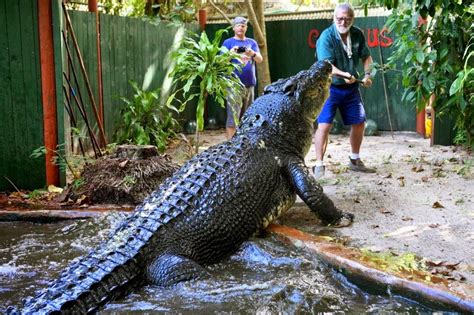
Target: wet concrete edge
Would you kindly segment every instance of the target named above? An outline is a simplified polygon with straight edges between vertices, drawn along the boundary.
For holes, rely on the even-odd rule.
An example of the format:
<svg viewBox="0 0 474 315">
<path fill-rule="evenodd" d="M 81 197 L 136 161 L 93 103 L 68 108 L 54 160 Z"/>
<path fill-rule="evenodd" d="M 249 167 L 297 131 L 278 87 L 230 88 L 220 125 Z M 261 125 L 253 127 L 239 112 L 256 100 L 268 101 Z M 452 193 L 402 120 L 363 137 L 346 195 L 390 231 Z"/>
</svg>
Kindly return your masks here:
<svg viewBox="0 0 474 315">
<path fill-rule="evenodd" d="M 355 251 L 342 245 L 325 241 L 316 236 L 290 227 L 272 224 L 267 229 L 267 230 L 289 241 L 296 246 L 305 248 L 336 270 L 342 273 L 352 282 L 363 287 L 369 286 L 377 291 L 386 293 L 390 292 L 413 300 L 429 307 L 438 308 L 448 311 L 468 312 L 470 313 L 474 312 L 474 300 L 470 300 L 466 297 L 452 291 L 448 286 L 442 285 L 430 285 L 420 282 L 407 279 L 382 271 L 366 266 L 362 262 L 355 259 Z"/>
<path fill-rule="evenodd" d="M 49 223 L 67 220 L 87 219 L 96 217 L 110 211 L 129 212 L 134 211 L 132 206 L 119 207 L 115 206 L 102 206 L 96 208 L 78 209 L 80 208 L 64 210 L 59 209 L 47 210 L 4 210 L 0 209 L 0 222 L 19 221 L 25 221 L 43 223 Z"/>
</svg>

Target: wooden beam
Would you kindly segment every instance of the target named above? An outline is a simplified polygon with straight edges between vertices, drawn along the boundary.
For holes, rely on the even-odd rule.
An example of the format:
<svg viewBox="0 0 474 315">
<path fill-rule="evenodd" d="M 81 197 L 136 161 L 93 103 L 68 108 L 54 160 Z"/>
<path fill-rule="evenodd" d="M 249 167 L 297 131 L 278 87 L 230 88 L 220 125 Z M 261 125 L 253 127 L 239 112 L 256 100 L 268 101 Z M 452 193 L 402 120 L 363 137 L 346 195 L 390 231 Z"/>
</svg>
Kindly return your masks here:
<svg viewBox="0 0 474 315">
<path fill-rule="evenodd" d="M 41 78 L 41 84 L 43 112 L 43 125 L 44 145 L 47 149 L 46 158 L 46 185 L 59 185 L 59 167 L 53 164 L 52 159 L 55 155 L 54 151 L 57 149 L 58 139 L 57 112 L 56 96 L 55 73 L 54 52 L 52 23 L 52 0 L 43 0 L 38 2 L 38 20 Z"/>
</svg>

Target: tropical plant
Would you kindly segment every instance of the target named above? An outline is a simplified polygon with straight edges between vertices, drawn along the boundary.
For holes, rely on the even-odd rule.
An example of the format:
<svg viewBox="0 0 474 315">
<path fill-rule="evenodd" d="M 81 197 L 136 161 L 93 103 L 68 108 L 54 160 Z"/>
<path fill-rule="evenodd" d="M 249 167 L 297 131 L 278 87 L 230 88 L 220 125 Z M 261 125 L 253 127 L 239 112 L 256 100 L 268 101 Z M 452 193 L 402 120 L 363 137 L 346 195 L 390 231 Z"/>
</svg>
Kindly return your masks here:
<svg viewBox="0 0 474 315">
<path fill-rule="evenodd" d="M 198 140 L 199 131 L 202 131 L 204 126 L 204 113 L 205 103 L 208 96 L 213 96 L 215 100 L 221 107 L 225 106 L 226 97 L 236 97 L 243 88 L 242 84 L 238 77 L 232 73 L 241 69 L 242 64 L 231 62 L 233 58 L 238 59 L 239 55 L 230 51 L 226 48 L 220 45 L 222 36 L 228 29 L 223 29 L 217 31 L 213 40 L 211 42 L 204 31 L 199 35 L 190 31 L 190 35 L 183 38 L 177 50 L 172 53 L 172 58 L 175 62 L 174 70 L 169 74 L 173 79 L 173 84 L 177 87 L 169 97 L 167 103 L 168 107 L 173 102 L 178 103 L 182 111 L 189 102 L 197 97 L 196 118 L 197 125 L 196 132 L 196 137 Z"/>
<path fill-rule="evenodd" d="M 159 92 L 160 88 L 150 91 L 145 91 L 140 89 L 135 81 L 129 81 L 134 91 L 134 97 L 130 100 L 124 97 L 120 98 L 125 104 L 120 114 L 120 121 L 114 135 L 114 141 L 118 143 L 131 143 L 139 145 L 151 144 L 156 146 L 160 152 L 164 152 L 168 140 L 176 135 L 175 130 L 179 124 L 173 116 L 173 111 L 177 113 L 179 112 L 173 105 L 166 103 L 160 101 Z"/>
<path fill-rule="evenodd" d="M 91 159 L 87 157 L 67 155 L 64 152 L 65 144 L 60 144 L 56 146 L 56 149 L 48 149 L 44 146 L 41 146 L 33 151 L 30 155 L 30 158 L 39 158 L 47 155 L 48 150 L 53 153 L 53 157 L 51 161 L 54 165 L 58 166 L 62 171 L 69 170 L 74 179 L 80 178 L 80 169 L 82 165 Z"/>
<path fill-rule="evenodd" d="M 474 92 L 472 62 L 474 39 L 474 6 L 471 1 L 461 0 L 407 0 L 403 1 L 393 0 L 364 0 L 366 10 L 368 5 L 381 5 L 394 10 L 387 22 L 388 29 L 396 34 L 395 44 L 397 49 L 389 60 L 389 65 L 394 68 L 399 67 L 403 77 L 402 82 L 405 89 L 403 96 L 404 101 L 417 104 L 418 109 L 424 108 L 434 94 L 433 108 L 438 116 L 446 115 L 455 119 L 455 126 L 458 134 L 462 134 L 465 141 L 464 145 L 474 146 Z"/>
</svg>

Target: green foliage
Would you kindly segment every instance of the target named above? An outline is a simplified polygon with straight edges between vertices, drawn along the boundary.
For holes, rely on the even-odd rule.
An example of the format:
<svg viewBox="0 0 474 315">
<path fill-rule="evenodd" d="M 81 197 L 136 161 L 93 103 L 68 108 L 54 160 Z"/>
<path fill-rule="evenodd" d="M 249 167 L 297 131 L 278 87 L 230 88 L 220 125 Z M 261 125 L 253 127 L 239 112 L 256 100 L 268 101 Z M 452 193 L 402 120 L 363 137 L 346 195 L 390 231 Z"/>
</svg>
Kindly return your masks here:
<svg viewBox="0 0 474 315">
<path fill-rule="evenodd" d="M 123 97 L 121 98 L 125 105 L 121 111 L 120 117 L 120 121 L 114 135 L 114 141 L 119 144 L 127 143 L 131 144 L 144 145 L 150 144 L 156 146 L 160 152 L 164 152 L 168 140 L 176 135 L 175 130 L 178 125 L 176 120 L 173 116 L 172 111 L 179 112 L 175 107 L 168 103 L 160 102 L 159 92 L 159 88 L 152 91 L 145 91 L 140 89 L 135 81 L 129 81 L 134 91 L 134 97 L 130 100 Z"/>
<path fill-rule="evenodd" d="M 153 1 L 156 3 L 147 5 L 147 0 L 99 0 L 105 13 L 113 15 L 137 17 L 148 17 L 152 19 L 171 21 L 177 23 L 188 23 L 195 20 L 196 8 L 193 0 L 175 1 L 177 0 L 167 0 Z"/>
<path fill-rule="evenodd" d="M 85 179 L 82 177 L 75 179 L 71 184 L 74 190 L 76 191 L 85 184 Z"/>
<path fill-rule="evenodd" d="M 389 252 L 381 252 L 379 253 L 373 252 L 367 249 L 362 249 L 361 252 L 363 260 L 371 262 L 375 265 L 380 269 L 384 271 L 393 272 L 399 272 L 403 271 L 407 272 L 422 271 L 426 269 L 424 261 L 419 259 L 412 253 L 405 253 L 401 255 L 397 255 L 393 253 Z"/>
<path fill-rule="evenodd" d="M 158 15 L 159 19 L 171 21 L 175 23 L 188 23 L 196 20 L 195 15 L 196 17 L 196 9 L 193 0 L 187 0 L 177 3 L 177 2 L 173 4 L 172 1 L 167 1 L 169 5 L 163 5 L 159 7 Z"/>
<path fill-rule="evenodd" d="M 415 1 L 377 0 L 365 0 L 364 6 L 378 4 L 394 10 L 387 22 L 388 29 L 396 34 L 395 44 L 397 49 L 389 59 L 390 66 L 394 68 L 401 67 L 402 83 L 405 89 L 402 99 L 408 103 L 415 103 L 419 109 L 424 108 L 430 100 L 431 94 L 435 96 L 433 106 L 439 116 L 447 115 L 456 119 L 456 130 L 465 134 L 465 145 L 474 146 L 474 94 L 472 62 L 474 39 L 474 6 L 471 1 L 461 0 L 419 0 Z M 427 23 L 419 25 L 418 17 L 425 18 Z"/>
<path fill-rule="evenodd" d="M 146 0 L 99 0 L 99 3 L 101 3 L 105 13 L 113 15 L 128 16 L 133 16 L 137 17 L 144 16 L 145 12 Z"/>
<path fill-rule="evenodd" d="M 65 144 L 58 144 L 54 150 L 50 150 L 54 154 L 51 161 L 54 165 L 58 166 L 62 171 L 69 170 L 72 176 L 76 179 L 80 178 L 80 173 L 79 168 L 84 162 L 89 159 L 85 157 L 79 157 L 67 156 L 64 152 L 64 148 Z M 47 154 L 48 150 L 45 146 L 41 146 L 33 151 L 30 155 L 31 158 L 39 158 Z"/>
<path fill-rule="evenodd" d="M 228 30 L 224 29 L 216 32 L 214 39 L 211 42 L 204 31 L 199 35 L 191 32 L 190 36 L 185 37 L 180 44 L 179 48 L 171 55 L 176 64 L 170 76 L 173 78 L 173 84 L 178 87 L 169 97 L 167 103 L 169 107 L 172 102 L 177 102 L 181 111 L 192 100 L 197 98 L 198 100 L 196 111 L 196 120 L 199 131 L 203 130 L 204 124 L 204 108 L 206 99 L 208 95 L 213 96 L 217 103 L 224 108 L 226 99 L 231 91 L 237 91 L 237 93 L 231 93 L 233 96 L 244 89 L 238 77 L 232 74 L 236 70 L 240 70 L 242 66 L 240 63 L 233 63 L 230 59 L 238 58 L 238 54 L 233 53 L 220 45 L 222 34 Z"/>
<path fill-rule="evenodd" d="M 462 160 L 462 165 L 456 169 L 456 173 L 461 176 L 467 179 L 472 178 L 474 166 L 474 158 L 470 158 L 463 161 Z M 457 201 L 456 204 L 458 203 Z"/>
<path fill-rule="evenodd" d="M 134 185 L 135 183 L 136 185 L 136 179 L 134 176 L 130 175 L 127 175 L 123 178 L 122 183 L 122 184 L 128 187 L 130 187 Z"/>
<path fill-rule="evenodd" d="M 45 191 L 47 190 L 41 189 L 37 189 L 28 193 L 28 198 L 34 200 L 40 199 L 49 192 Z"/>
</svg>

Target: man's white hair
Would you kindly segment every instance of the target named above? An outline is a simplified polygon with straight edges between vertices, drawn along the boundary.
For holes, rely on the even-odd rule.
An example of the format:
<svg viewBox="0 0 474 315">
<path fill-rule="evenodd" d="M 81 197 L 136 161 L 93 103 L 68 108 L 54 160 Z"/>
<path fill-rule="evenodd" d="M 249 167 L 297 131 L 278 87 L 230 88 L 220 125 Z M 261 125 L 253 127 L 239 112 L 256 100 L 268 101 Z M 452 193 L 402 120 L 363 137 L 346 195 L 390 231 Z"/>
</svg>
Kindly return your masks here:
<svg viewBox="0 0 474 315">
<path fill-rule="evenodd" d="M 334 16 L 336 16 L 336 12 L 338 11 L 349 12 L 349 14 L 352 18 L 355 15 L 353 7 L 348 3 L 340 3 L 336 5 L 334 12 Z"/>
</svg>

